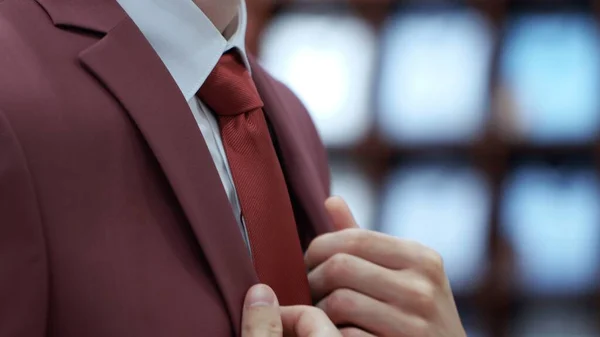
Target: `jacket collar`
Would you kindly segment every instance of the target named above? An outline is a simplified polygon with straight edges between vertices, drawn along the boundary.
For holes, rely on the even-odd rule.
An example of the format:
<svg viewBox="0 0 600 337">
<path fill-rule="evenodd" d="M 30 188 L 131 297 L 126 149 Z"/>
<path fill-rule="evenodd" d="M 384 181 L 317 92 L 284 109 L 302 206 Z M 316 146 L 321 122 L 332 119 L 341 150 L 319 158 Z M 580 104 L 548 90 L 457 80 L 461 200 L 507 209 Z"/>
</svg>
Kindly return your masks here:
<svg viewBox="0 0 600 337">
<path fill-rule="evenodd" d="M 36 0 L 46 11 L 55 25 L 61 27 L 66 27 L 80 29 L 102 34 L 106 34 L 128 15 L 126 14 L 116 1 L 98 0 Z"/>
<path fill-rule="evenodd" d="M 100 39 L 79 53 L 79 60 L 84 68 L 118 101 L 143 136 L 171 187 L 211 268 L 229 314 L 234 333 L 239 336 L 243 301 L 247 290 L 258 281 L 230 205 L 207 147 L 184 97 L 166 67 L 136 25 L 115 0 L 37 0 L 50 16 L 55 25 L 67 29 L 76 29 L 100 34 Z M 328 231 L 328 220 L 322 204 L 326 193 L 310 182 L 318 180 L 319 175 L 302 140 L 302 135 L 293 124 L 292 116 L 295 112 L 288 107 L 279 95 L 273 82 L 255 61 L 251 61 L 257 86 L 265 103 L 265 110 L 274 127 L 281 149 L 282 159 L 291 186 L 316 233 L 320 234 Z"/>
</svg>

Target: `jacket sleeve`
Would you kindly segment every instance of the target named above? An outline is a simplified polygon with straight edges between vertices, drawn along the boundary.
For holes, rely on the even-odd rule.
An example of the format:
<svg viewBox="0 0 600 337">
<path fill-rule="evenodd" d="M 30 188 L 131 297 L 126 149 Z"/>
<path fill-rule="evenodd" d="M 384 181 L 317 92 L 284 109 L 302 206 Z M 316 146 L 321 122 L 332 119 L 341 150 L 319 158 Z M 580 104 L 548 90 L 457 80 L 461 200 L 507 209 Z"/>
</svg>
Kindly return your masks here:
<svg viewBox="0 0 600 337">
<path fill-rule="evenodd" d="M 46 323 L 48 307 L 48 283 L 47 256 L 40 215 L 33 184 L 22 149 L 5 115 L 0 110 L 0 337 L 40 337 L 46 335 Z"/>
</svg>

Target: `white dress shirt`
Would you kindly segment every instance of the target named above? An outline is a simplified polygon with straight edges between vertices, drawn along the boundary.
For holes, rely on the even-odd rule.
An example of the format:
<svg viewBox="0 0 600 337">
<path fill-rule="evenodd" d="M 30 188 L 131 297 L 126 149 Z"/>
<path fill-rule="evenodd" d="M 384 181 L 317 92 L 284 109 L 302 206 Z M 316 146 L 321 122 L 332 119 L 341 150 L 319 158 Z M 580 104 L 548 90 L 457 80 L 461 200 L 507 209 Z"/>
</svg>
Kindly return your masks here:
<svg viewBox="0 0 600 337">
<path fill-rule="evenodd" d="M 228 40 L 222 34 L 192 0 L 116 0 L 136 24 L 163 62 L 177 84 L 189 106 L 207 145 L 244 238 L 248 246 L 247 234 L 241 214 L 241 209 L 222 142 L 217 121 L 210 109 L 197 98 L 196 94 L 215 66 L 222 55 L 228 50 L 237 49 L 246 65 L 247 69 L 250 69 L 245 48 L 245 39 L 247 16 L 245 1 L 240 0 L 236 26 Z"/>
</svg>

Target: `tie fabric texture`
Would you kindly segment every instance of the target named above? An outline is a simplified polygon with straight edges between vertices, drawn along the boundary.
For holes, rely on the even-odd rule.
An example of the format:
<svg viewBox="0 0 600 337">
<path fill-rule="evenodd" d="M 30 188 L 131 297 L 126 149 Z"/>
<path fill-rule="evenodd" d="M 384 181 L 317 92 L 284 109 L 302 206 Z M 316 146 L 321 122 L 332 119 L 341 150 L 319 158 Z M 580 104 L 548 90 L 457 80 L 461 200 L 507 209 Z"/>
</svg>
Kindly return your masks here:
<svg viewBox="0 0 600 337">
<path fill-rule="evenodd" d="M 223 143 L 239 200 L 250 243 L 254 266 L 260 281 L 272 287 L 277 295 L 281 305 L 311 304 L 311 299 L 303 256 L 291 202 L 284 176 L 271 138 L 263 110 L 263 104 L 252 78 L 236 53 L 226 53 L 220 60 L 199 91 L 197 96 L 212 109 L 217 117 Z"/>
</svg>

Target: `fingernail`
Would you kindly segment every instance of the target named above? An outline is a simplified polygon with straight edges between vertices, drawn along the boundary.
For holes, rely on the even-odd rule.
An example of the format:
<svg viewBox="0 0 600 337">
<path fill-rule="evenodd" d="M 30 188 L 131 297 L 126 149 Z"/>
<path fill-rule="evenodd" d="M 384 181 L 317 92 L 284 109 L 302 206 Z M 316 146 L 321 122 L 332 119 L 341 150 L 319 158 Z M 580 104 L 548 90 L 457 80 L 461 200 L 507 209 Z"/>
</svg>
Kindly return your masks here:
<svg viewBox="0 0 600 337">
<path fill-rule="evenodd" d="M 266 306 L 273 306 L 276 302 L 276 298 L 275 294 L 271 288 L 265 285 L 256 285 L 251 288 L 249 292 L 247 300 L 247 304 L 249 307 Z"/>
</svg>

